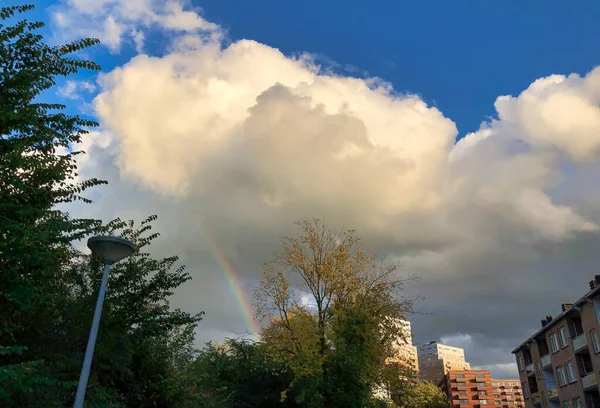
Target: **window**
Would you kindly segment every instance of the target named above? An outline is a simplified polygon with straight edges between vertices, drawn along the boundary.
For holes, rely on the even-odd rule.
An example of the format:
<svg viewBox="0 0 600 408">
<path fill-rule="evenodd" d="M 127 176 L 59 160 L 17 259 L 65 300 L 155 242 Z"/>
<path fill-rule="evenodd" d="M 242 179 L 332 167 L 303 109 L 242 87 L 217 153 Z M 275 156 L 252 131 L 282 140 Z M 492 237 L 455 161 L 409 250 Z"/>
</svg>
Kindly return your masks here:
<svg viewBox="0 0 600 408">
<path fill-rule="evenodd" d="M 559 329 L 559 340 L 561 348 L 563 348 L 567 347 L 568 343 L 568 339 L 566 329 L 564 326 Z"/>
<path fill-rule="evenodd" d="M 456 378 L 465 378 L 464 374 L 456 374 Z"/>
<path fill-rule="evenodd" d="M 549 340 L 551 347 L 552 352 L 555 353 L 559 350 L 557 342 L 555 333 L 551 333 L 549 337 Z"/>
<path fill-rule="evenodd" d="M 519 355 L 517 359 L 518 370 L 521 371 L 523 371 L 525 367 L 524 364 L 523 356 L 521 355 Z M 498 383 L 497 385 L 499 385 Z"/>
<path fill-rule="evenodd" d="M 499 386 L 499 383 L 497 382 L 492 382 L 492 386 L 494 387 Z"/>
<path fill-rule="evenodd" d="M 497 399 L 501 398 L 501 395 L 500 394 L 494 394 L 494 398 L 499 398 Z"/>
<path fill-rule="evenodd" d="M 464 382 L 458 382 L 457 385 L 459 387 L 465 387 L 466 385 L 466 383 Z"/>
<path fill-rule="evenodd" d="M 478 395 L 480 396 L 484 396 L 487 395 L 486 391 L 478 391 Z"/>
<path fill-rule="evenodd" d="M 480 405 L 483 405 L 488 404 L 488 400 L 486 399 L 480 399 L 479 401 Z"/>
<path fill-rule="evenodd" d="M 600 352 L 600 344 L 597 333 L 593 330 L 591 331 L 590 332 L 590 336 L 592 340 L 592 343 L 595 354 Z"/>
<path fill-rule="evenodd" d="M 542 379 L 542 376 L 539 363 L 537 361 L 535 364 L 535 368 L 537 379 L 540 380 Z"/>
<path fill-rule="evenodd" d="M 476 376 L 474 377 L 479 378 L 484 378 L 485 377 L 484 374 L 476 374 Z"/>
<path fill-rule="evenodd" d="M 570 402 L 568 401 L 564 401 L 563 404 L 563 408 L 571 408 Z"/>
<path fill-rule="evenodd" d="M 469 404 L 469 400 L 467 399 L 460 399 L 459 402 L 462 406 L 463 405 Z"/>
<path fill-rule="evenodd" d="M 583 402 L 581 398 L 575 398 L 573 401 L 573 408 L 583 408 Z"/>
<path fill-rule="evenodd" d="M 459 390 L 458 393 L 458 395 L 462 396 L 467 395 L 467 394 L 466 390 Z"/>
<path fill-rule="evenodd" d="M 529 398 L 529 390 L 527 382 L 522 382 L 522 387 L 523 393 L 525 398 Z"/>
<path fill-rule="evenodd" d="M 573 362 L 568 362 L 566 365 L 566 372 L 569 383 L 573 383 L 573 382 L 577 381 L 577 380 L 574 368 Z"/>
<path fill-rule="evenodd" d="M 485 382 L 477 382 L 477 387 L 485 387 Z"/>
<path fill-rule="evenodd" d="M 560 387 L 566 385 L 566 381 L 562 366 L 556 368 L 556 373 Z"/>
</svg>

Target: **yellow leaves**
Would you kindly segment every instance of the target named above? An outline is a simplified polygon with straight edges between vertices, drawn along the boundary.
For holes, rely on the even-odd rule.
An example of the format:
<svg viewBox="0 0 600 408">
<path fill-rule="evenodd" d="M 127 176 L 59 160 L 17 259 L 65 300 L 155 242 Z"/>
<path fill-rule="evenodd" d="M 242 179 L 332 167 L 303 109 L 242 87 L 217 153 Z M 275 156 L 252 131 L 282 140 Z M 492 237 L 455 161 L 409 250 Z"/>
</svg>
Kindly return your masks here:
<svg viewBox="0 0 600 408">
<path fill-rule="evenodd" d="M 403 281 L 396 276 L 396 265 L 379 262 L 375 253 L 366 251 L 359 247 L 360 240 L 353 230 L 333 230 L 317 219 L 306 219 L 296 223 L 303 233 L 298 237 L 286 237 L 282 239 L 282 248 L 261 270 L 263 277 L 254 294 L 259 318 L 270 322 L 261 335 L 273 358 L 288 364 L 296 376 L 320 375 L 327 360 L 335 352 L 336 342 L 355 341 L 369 341 L 368 351 L 374 356 L 368 361 L 382 362 L 393 355 L 393 343 L 404 333 L 398 325 L 388 323 L 407 317 L 411 307 L 410 302 L 399 297 Z M 310 307 L 302 298 L 310 298 Z"/>
<path fill-rule="evenodd" d="M 285 390 L 280 393 L 280 402 L 284 403 L 287 397 L 288 390 Z"/>
</svg>

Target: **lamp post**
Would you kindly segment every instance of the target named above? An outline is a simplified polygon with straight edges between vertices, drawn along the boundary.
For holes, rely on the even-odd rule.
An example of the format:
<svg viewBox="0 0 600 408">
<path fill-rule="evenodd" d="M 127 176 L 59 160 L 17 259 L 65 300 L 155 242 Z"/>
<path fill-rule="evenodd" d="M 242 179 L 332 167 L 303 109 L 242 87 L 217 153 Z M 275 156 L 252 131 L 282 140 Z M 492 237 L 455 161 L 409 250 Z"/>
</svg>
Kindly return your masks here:
<svg viewBox="0 0 600 408">
<path fill-rule="evenodd" d="M 133 254 L 135 247 L 130 241 L 120 238 L 112 236 L 96 236 L 89 239 L 87 245 L 90 250 L 95 254 L 101 257 L 104 263 L 104 269 L 93 319 L 92 325 L 89 336 L 84 360 L 80 376 L 75 400 L 74 404 L 74 408 L 83 408 L 87 384 L 88 380 L 99 326 L 103 303 L 107 286 L 110 267 L 113 263 L 117 262 Z"/>
</svg>

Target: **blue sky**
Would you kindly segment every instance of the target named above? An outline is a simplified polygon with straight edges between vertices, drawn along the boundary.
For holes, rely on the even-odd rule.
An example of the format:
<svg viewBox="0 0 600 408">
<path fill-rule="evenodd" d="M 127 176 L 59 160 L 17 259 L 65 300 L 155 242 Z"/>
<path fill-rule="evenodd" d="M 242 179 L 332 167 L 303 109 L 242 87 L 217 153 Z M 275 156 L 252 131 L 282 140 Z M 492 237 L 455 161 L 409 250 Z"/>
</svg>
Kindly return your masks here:
<svg viewBox="0 0 600 408">
<path fill-rule="evenodd" d="M 458 125 L 459 138 L 479 128 L 480 123 L 494 113 L 493 103 L 499 95 L 516 95 L 536 79 L 553 74 L 585 73 L 600 63 L 600 48 L 597 43 L 600 33 L 600 2 L 586 0 L 578 3 L 578 7 L 567 7 L 564 2 L 558 0 L 522 2 L 462 1 L 430 1 L 382 2 L 375 7 L 367 2 L 330 0 L 243 2 L 233 0 L 194 1 L 193 6 L 201 8 L 206 19 L 222 26 L 226 31 L 229 40 L 252 39 L 280 49 L 286 56 L 306 52 L 316 55 L 320 62 L 343 74 L 361 77 L 376 76 L 392 83 L 396 91 L 419 94 L 428 104 L 438 107 Z M 106 71 L 129 60 L 135 53 L 132 47 L 124 47 L 118 55 L 99 48 L 94 51 L 94 58 Z M 164 33 L 149 33 L 146 52 L 161 55 L 164 51 Z M 42 9 L 39 4 L 35 14 L 48 22 L 50 9 Z"/>
<path fill-rule="evenodd" d="M 571 4 L 556 0 L 542 1 L 394 1 L 372 2 L 331 0 L 243 2 L 232 0 L 209 0 L 193 3 L 203 8 L 206 17 L 226 28 L 232 38 L 251 38 L 278 48 L 287 54 L 305 51 L 324 55 L 342 65 L 350 65 L 391 82 L 397 91 L 418 93 L 429 103 L 437 106 L 456 122 L 461 135 L 476 130 L 484 117 L 494 114 L 493 104 L 497 96 L 507 94 L 517 95 L 535 79 L 552 74 L 584 73 L 600 63 L 600 23 L 600 1 L 583 1 Z"/>
<path fill-rule="evenodd" d="M 173 304 L 191 312 L 206 311 L 206 318 L 198 328 L 198 341 L 217 340 L 247 331 L 247 325 L 209 245 L 217 246 L 230 263 L 248 296 L 259 278 L 255 270 L 277 249 L 279 236 L 294 234 L 293 221 L 308 216 L 324 217 L 334 226 L 357 228 L 367 247 L 401 262 L 405 271 L 424 278 L 407 288 L 408 294 L 426 298 L 411 324 L 417 344 L 439 339 L 464 348 L 472 366 L 490 368 L 496 377 L 516 376 L 515 360 L 509 351 L 538 329 L 540 318 L 555 313 L 562 302 L 580 298 L 600 261 L 600 191 L 597 187 L 600 164 L 600 67 L 600 23 L 600 2 L 565 2 L 435 1 L 392 2 L 304 1 L 259 1 L 210 0 L 202 2 L 130 0 L 57 0 L 50 8 L 35 11 L 50 23 L 45 33 L 58 42 L 81 36 L 100 36 L 104 43 L 88 54 L 103 66 L 102 80 L 86 72 L 72 86 L 49 96 L 69 104 L 71 112 L 82 109 L 98 118 L 102 126 L 85 140 L 86 160 L 80 163 L 82 177 L 103 177 L 110 183 L 94 191 L 95 204 L 72 210 L 85 217 L 138 219 L 157 213 L 161 239 L 155 250 L 161 254 L 179 254 L 194 279 L 176 292 Z M 293 58 L 306 52 L 338 76 L 315 72 L 309 60 Z M 392 83 L 395 95 L 373 85 L 372 76 Z M 488 127 L 478 131 L 483 120 Z"/>
</svg>

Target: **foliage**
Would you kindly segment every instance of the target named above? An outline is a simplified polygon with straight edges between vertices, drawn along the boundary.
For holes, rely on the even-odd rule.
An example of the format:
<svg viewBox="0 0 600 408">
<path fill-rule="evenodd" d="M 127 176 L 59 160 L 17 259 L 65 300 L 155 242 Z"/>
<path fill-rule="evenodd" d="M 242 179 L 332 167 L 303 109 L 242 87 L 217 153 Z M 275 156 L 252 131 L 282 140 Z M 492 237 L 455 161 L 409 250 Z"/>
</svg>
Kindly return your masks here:
<svg viewBox="0 0 600 408">
<path fill-rule="evenodd" d="M 270 320 L 262 335 L 269 351 L 276 360 L 289 366 L 295 376 L 290 388 L 300 390 L 298 400 L 310 407 L 361 407 L 372 403 L 374 389 L 380 384 L 384 362 L 394 354 L 394 341 L 403 335 L 402 327 L 394 322 L 407 316 L 411 309 L 411 301 L 398 297 L 404 281 L 395 277 L 397 265 L 378 261 L 375 254 L 359 249 L 360 240 L 353 231 L 336 232 L 328 227 L 319 219 L 298 221 L 304 235 L 298 238 L 283 238 L 283 247 L 263 269 L 263 279 L 260 286 L 255 292 L 257 310 L 260 318 Z M 308 307 L 302 303 L 302 295 L 307 292 L 315 302 Z"/>
<path fill-rule="evenodd" d="M 85 404 L 92 407 L 110 407 L 183 406 L 186 397 L 184 370 L 194 358 L 193 339 L 195 327 L 201 316 L 170 309 L 168 299 L 176 288 L 190 279 L 183 267 L 176 268 L 177 257 L 154 259 L 143 250 L 159 235 L 150 232 L 153 216 L 143 221 L 139 227 L 130 222 L 114 221 L 103 227 L 99 221 L 73 218 L 59 209 L 59 205 L 79 200 L 90 203 L 82 194 L 87 188 L 106 183 L 97 179 L 79 180 L 76 158 L 84 152 L 72 150 L 97 123 L 61 112 L 66 106 L 40 102 L 43 93 L 55 85 L 57 77 L 76 73 L 80 69 L 98 70 L 99 66 L 92 62 L 75 58 L 70 55 L 98 43 L 96 39 L 85 39 L 57 47 L 47 45 L 41 35 L 35 32 L 45 24 L 23 20 L 11 26 L 0 24 L 0 407 L 64 407 L 72 404 L 85 350 L 101 275 L 102 263 L 74 249 L 73 244 L 92 233 L 116 233 L 134 242 L 138 249 L 134 256 L 112 267 Z M 34 6 L 13 6 L 0 8 L 0 20 L 4 22 L 30 10 Z"/>
<path fill-rule="evenodd" d="M 403 408 L 446 408 L 450 406 L 450 403 L 447 396 L 440 388 L 430 381 L 418 381 L 406 388 L 404 394 L 397 403 Z"/>
<path fill-rule="evenodd" d="M 137 249 L 133 256 L 112 266 L 94 358 L 93 366 L 88 389 L 102 391 L 88 394 L 88 403 L 107 395 L 127 407 L 176 406 L 184 401 L 185 395 L 183 371 L 193 359 L 195 352 L 193 348 L 194 330 L 203 313 L 192 315 L 178 309 L 172 310 L 168 301 L 175 289 L 191 279 L 183 266 L 174 268 L 178 258 L 174 256 L 162 259 L 154 259 L 145 250 L 159 235 L 150 231 L 156 216 L 145 219 L 137 228 L 133 222 L 112 221 L 103 230 L 118 235 L 133 242 Z M 80 369 L 102 271 L 100 260 L 81 257 L 80 261 L 72 264 L 69 272 L 69 286 L 65 288 L 71 296 L 71 304 L 64 312 L 62 320 L 68 342 L 61 354 L 71 356 L 71 376 Z"/>
<path fill-rule="evenodd" d="M 96 44 L 97 40 L 85 39 L 58 47 L 51 47 L 45 44 L 41 35 L 34 33 L 45 24 L 23 20 L 12 26 L 0 25 L 0 273 L 0 399 L 20 404 L 14 397 L 18 394 L 26 394 L 41 386 L 73 386 L 71 382 L 59 382 L 47 376 L 38 351 L 44 348 L 45 338 L 62 307 L 57 276 L 73 254 L 69 243 L 87 234 L 97 223 L 91 220 L 75 220 L 56 208 L 57 204 L 78 200 L 88 201 L 80 195 L 86 188 L 104 183 L 96 179 L 77 181 L 75 157 L 82 152 L 68 151 L 69 147 L 79 142 L 89 127 L 94 127 L 97 123 L 59 112 L 65 106 L 36 102 L 41 93 L 54 85 L 56 77 L 72 74 L 83 68 L 97 70 L 99 66 L 89 61 L 72 58 L 69 54 Z M 0 8 L 0 20 L 4 21 L 18 14 L 31 10 L 34 6 L 14 6 Z"/>
<path fill-rule="evenodd" d="M 190 387 L 196 390 L 196 394 L 191 402 L 191 406 L 207 408 L 248 408 L 271 407 L 297 407 L 293 395 L 286 395 L 286 391 L 291 379 L 291 373 L 287 371 L 283 365 L 275 362 L 268 356 L 266 348 L 263 343 L 245 340 L 227 339 L 223 345 L 207 344 L 206 348 L 201 350 L 196 360 L 189 368 Z"/>
</svg>

